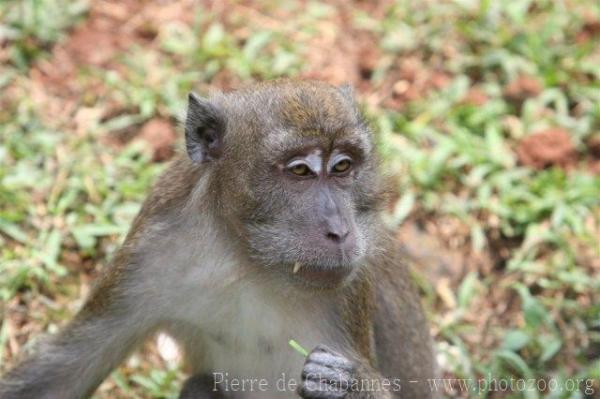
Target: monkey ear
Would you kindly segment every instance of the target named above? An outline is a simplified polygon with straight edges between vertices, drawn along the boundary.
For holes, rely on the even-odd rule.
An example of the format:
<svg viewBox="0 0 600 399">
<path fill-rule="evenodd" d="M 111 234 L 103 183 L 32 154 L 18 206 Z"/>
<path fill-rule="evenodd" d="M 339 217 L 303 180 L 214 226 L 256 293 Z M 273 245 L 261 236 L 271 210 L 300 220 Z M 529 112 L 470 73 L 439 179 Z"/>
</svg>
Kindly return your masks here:
<svg viewBox="0 0 600 399">
<path fill-rule="evenodd" d="M 225 119 L 220 110 L 206 99 L 201 97 L 191 91 L 188 96 L 188 106 L 185 124 L 185 129 L 186 149 L 189 157 L 195 163 L 201 163 L 211 161 L 220 157 L 222 152 L 223 140 L 223 136 L 225 132 Z"/>
</svg>

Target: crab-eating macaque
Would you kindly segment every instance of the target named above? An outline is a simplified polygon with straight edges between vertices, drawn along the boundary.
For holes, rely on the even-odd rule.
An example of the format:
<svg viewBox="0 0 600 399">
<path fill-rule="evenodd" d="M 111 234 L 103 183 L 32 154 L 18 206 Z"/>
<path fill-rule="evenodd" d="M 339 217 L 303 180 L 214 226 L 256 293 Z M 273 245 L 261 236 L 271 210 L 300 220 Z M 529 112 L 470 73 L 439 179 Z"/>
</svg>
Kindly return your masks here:
<svg viewBox="0 0 600 399">
<path fill-rule="evenodd" d="M 101 382 L 149 335 L 164 330 L 179 343 L 191 376 L 182 389 L 181 398 L 255 397 L 352 398 L 427 398 L 436 396 L 427 381 L 436 376 L 432 342 L 420 302 L 392 235 L 385 228 L 380 218 L 387 190 L 380 174 L 372 135 L 358 108 L 351 89 L 312 81 L 284 80 L 260 84 L 203 98 L 191 92 L 185 122 L 186 153 L 176 158 L 155 184 L 109 268 L 102 275 L 82 310 L 59 334 L 43 342 L 0 380 L 0 399 L 76 399 L 90 397 Z M 292 339 L 312 351 L 305 358 L 287 343 Z"/>
</svg>

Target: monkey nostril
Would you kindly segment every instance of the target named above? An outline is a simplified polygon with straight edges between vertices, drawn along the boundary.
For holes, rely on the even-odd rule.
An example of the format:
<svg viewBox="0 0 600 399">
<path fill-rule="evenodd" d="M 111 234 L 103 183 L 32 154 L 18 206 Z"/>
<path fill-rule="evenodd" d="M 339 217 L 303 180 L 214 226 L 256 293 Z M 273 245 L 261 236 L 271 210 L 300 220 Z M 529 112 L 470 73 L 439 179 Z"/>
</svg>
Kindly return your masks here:
<svg viewBox="0 0 600 399">
<path fill-rule="evenodd" d="M 339 242 L 340 238 L 341 237 L 337 234 L 329 232 L 329 233 L 326 234 L 327 238 L 335 242 Z"/>
<path fill-rule="evenodd" d="M 328 232 L 326 235 L 327 238 L 332 241 L 336 243 L 341 243 L 345 240 L 349 233 L 350 232 L 346 231 L 344 232 L 339 232 L 341 233 L 335 232 Z"/>
</svg>

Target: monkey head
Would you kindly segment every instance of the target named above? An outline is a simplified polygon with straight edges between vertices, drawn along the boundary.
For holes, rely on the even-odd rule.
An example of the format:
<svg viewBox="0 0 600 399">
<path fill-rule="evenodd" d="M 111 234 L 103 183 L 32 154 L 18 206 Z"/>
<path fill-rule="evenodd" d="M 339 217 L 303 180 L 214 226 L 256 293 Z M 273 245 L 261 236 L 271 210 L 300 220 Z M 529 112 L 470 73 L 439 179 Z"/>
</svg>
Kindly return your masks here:
<svg viewBox="0 0 600 399">
<path fill-rule="evenodd" d="M 205 99 L 190 93 L 185 127 L 187 152 L 192 161 L 207 169 L 216 212 L 235 233 L 256 264 L 294 283 L 320 288 L 334 288 L 349 280 L 375 247 L 381 192 L 372 136 L 357 107 L 349 87 L 340 88 L 317 82 L 276 81 L 257 85 Z"/>
</svg>

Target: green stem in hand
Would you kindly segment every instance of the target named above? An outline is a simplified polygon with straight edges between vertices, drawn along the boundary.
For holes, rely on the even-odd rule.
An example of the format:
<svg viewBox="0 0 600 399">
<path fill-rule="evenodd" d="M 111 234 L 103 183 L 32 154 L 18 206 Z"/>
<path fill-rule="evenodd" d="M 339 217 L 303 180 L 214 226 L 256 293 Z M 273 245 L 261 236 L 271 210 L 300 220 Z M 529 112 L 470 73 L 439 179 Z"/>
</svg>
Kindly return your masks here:
<svg viewBox="0 0 600 399">
<path fill-rule="evenodd" d="M 292 348 L 305 357 L 308 356 L 308 351 L 304 348 L 297 342 L 293 339 L 290 339 L 288 343 Z"/>
</svg>

